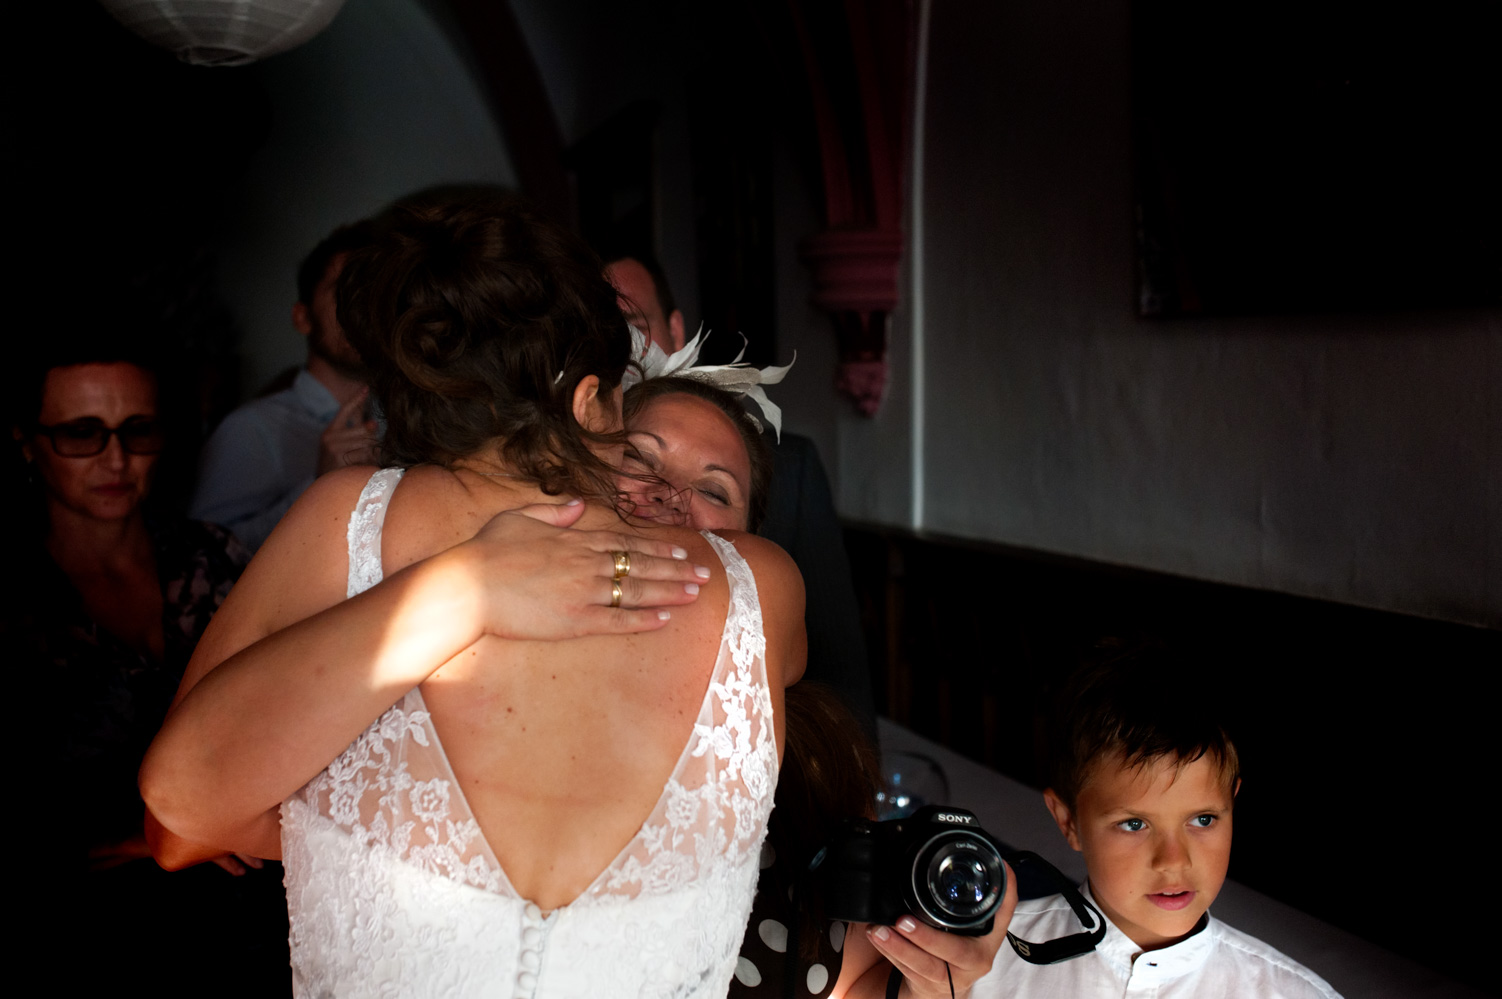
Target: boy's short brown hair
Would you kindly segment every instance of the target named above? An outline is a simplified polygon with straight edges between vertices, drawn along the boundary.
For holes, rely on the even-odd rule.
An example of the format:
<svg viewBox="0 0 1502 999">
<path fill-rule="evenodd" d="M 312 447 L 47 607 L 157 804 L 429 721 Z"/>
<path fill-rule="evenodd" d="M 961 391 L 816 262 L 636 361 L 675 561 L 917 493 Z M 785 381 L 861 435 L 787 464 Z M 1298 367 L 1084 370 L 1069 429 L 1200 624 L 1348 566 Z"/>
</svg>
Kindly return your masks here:
<svg viewBox="0 0 1502 999">
<path fill-rule="evenodd" d="M 1077 796 L 1100 762 L 1112 757 L 1130 769 L 1168 758 L 1184 766 L 1209 754 L 1218 764 L 1228 785 L 1234 786 L 1239 778 L 1239 762 L 1236 749 L 1224 726 L 1218 699 L 1212 695 L 1204 664 L 1192 664 L 1155 642 L 1129 644 L 1112 639 L 1099 643 L 1095 658 L 1076 672 L 1064 688 L 1054 710 L 1049 768 L 1050 788 L 1073 811 Z"/>
</svg>

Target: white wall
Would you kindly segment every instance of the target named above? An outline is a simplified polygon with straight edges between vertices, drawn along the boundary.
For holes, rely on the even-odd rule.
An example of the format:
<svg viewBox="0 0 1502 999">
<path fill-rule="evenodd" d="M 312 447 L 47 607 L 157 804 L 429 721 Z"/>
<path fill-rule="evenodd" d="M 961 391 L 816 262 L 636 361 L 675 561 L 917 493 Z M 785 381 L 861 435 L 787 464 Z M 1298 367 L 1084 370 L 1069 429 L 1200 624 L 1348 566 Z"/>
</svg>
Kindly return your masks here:
<svg viewBox="0 0 1502 999">
<path fill-rule="evenodd" d="M 935 531 L 1197 577 L 1472 623 L 1502 626 L 1502 319 L 1497 310 L 1163 322 L 1135 318 L 1127 0 L 1033 0 L 1015 4 L 934 3 L 922 196 L 924 286 L 923 527 Z M 900 484 L 910 467 L 903 393 L 895 391 L 873 425 L 841 418 L 837 462 L 841 511 L 856 518 L 903 524 Z M 904 324 L 893 358 L 913 337 Z"/>
<path fill-rule="evenodd" d="M 438 183 L 481 182 L 516 185 L 510 159 L 478 85 L 445 34 L 417 0 L 350 0 L 326 31 L 302 47 L 243 71 L 259 73 L 272 103 L 271 136 L 252 161 L 240 185 L 225 199 L 234 214 L 226 219 L 220 254 L 220 288 L 242 331 L 243 391 L 250 394 L 277 372 L 304 359 L 304 342 L 290 324 L 297 264 L 334 227 L 370 215 L 401 195 Z"/>
</svg>

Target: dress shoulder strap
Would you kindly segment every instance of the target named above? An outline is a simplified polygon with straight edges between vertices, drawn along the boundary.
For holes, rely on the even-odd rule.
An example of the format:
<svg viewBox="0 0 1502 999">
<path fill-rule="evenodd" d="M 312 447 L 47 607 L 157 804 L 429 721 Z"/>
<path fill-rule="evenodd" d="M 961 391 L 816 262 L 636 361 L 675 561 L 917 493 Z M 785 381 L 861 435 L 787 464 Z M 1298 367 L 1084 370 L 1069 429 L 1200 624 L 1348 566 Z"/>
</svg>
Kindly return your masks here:
<svg viewBox="0 0 1502 999">
<path fill-rule="evenodd" d="M 347 532 L 349 561 L 347 597 L 352 597 L 381 582 L 383 576 L 381 556 L 381 537 L 385 514 L 391 495 L 406 470 L 399 468 L 386 468 L 374 472 L 362 491 L 350 518 Z"/>
<path fill-rule="evenodd" d="M 731 542 L 708 531 L 700 531 L 701 535 L 714 547 L 726 572 L 730 598 L 723 635 L 733 654 L 735 663 L 744 668 L 752 658 L 756 660 L 755 679 L 765 685 L 764 639 L 761 610 L 755 578 L 750 566 Z"/>
</svg>

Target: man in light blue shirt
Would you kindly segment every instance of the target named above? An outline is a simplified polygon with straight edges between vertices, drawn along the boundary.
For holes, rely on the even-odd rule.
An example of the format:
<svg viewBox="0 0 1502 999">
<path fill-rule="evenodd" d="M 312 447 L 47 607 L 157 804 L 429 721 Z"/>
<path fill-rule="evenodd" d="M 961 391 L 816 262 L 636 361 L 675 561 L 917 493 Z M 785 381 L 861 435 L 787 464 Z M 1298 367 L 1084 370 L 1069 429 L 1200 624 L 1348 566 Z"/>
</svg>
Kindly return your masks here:
<svg viewBox="0 0 1502 999">
<path fill-rule="evenodd" d="M 195 518 L 223 525 L 252 551 L 259 547 L 289 508 L 318 475 L 345 465 L 374 462 L 378 443 L 377 426 L 366 411 L 368 392 L 365 367 L 339 327 L 336 312 L 336 285 L 347 254 L 368 244 L 371 235 L 365 222 L 339 228 L 316 247 L 303 262 L 298 271 L 299 300 L 292 309 L 293 324 L 308 340 L 308 360 L 289 388 L 255 400 L 230 413 L 210 437 L 202 454 L 199 479 L 189 513 Z"/>
</svg>

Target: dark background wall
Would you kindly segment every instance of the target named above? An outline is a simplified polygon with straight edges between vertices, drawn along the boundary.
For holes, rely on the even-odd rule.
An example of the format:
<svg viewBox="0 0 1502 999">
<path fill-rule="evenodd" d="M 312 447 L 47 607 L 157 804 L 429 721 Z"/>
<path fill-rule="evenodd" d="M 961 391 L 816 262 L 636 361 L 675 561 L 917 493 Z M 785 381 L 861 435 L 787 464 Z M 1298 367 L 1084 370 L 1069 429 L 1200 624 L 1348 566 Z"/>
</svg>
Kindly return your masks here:
<svg viewBox="0 0 1502 999">
<path fill-rule="evenodd" d="M 921 198 L 925 401 L 921 409 L 923 528 L 1103 561 L 1496 627 L 1502 624 L 1502 319 L 1497 308 L 1293 314 L 1153 321 L 1136 317 L 1129 3 L 1057 2 L 933 5 L 926 128 L 920 138 L 926 171 Z M 852 516 L 897 521 L 888 490 L 867 502 L 846 476 L 841 495 Z M 865 458 L 878 444 L 853 430 L 849 446 Z"/>
</svg>

